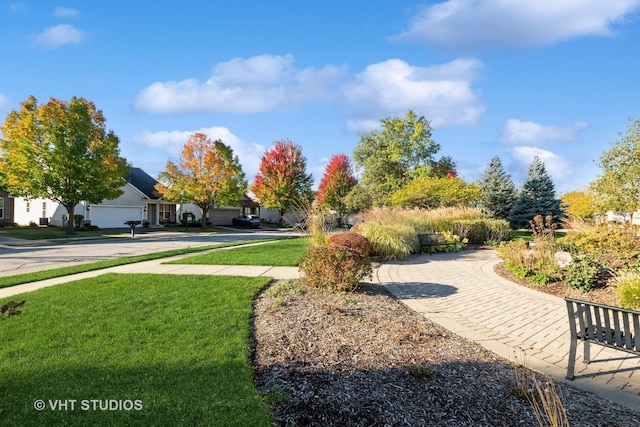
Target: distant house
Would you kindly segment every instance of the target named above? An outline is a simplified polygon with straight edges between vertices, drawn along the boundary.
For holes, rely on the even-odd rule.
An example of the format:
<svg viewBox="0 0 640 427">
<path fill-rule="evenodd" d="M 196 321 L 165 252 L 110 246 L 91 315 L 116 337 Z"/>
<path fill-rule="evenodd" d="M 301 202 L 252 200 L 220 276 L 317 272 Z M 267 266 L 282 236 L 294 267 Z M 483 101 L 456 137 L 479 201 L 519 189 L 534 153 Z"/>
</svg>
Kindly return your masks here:
<svg viewBox="0 0 640 427">
<path fill-rule="evenodd" d="M 14 212 L 13 206 L 14 200 L 9 194 L 4 192 L 0 192 L 0 225 L 10 225 L 14 224 L 13 212 Z"/>
<path fill-rule="evenodd" d="M 130 168 L 130 173 L 127 179 L 128 183 L 121 187 L 122 195 L 115 199 L 106 199 L 97 205 L 84 201 L 76 206 L 74 215 L 82 215 L 85 223 L 97 226 L 101 228 L 118 228 L 125 227 L 124 222 L 131 220 L 140 221 L 150 226 L 176 222 L 176 204 L 164 201 L 157 195 L 154 187 L 157 181 L 139 168 Z M 15 198 L 13 208 L 14 222 L 20 225 L 28 225 L 32 223 L 42 225 L 65 226 L 67 219 L 67 213 L 65 208 L 57 202 L 45 199 L 35 199 Z"/>
</svg>

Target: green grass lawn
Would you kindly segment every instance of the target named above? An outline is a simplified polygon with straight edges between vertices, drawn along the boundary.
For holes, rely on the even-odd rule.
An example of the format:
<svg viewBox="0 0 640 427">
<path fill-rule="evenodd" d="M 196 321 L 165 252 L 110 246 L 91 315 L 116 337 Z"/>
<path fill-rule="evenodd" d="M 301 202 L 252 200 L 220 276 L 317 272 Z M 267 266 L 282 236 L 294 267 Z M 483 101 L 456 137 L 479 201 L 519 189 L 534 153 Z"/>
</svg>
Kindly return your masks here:
<svg viewBox="0 0 640 427">
<path fill-rule="evenodd" d="M 72 238 L 95 237 L 99 237 L 108 235 L 119 234 L 114 232 L 107 232 L 104 230 L 76 230 L 75 234 L 71 235 L 67 234 L 63 228 L 50 226 L 48 227 L 15 227 L 0 228 L 0 236 L 4 236 L 29 240 L 66 239 Z"/>
<path fill-rule="evenodd" d="M 521 239 L 528 241 L 532 241 L 533 239 L 532 231 L 530 230 L 512 230 L 510 233 L 510 237 L 512 240 Z M 555 235 L 556 239 L 563 237 L 566 233 L 562 231 L 555 231 Z"/>
<path fill-rule="evenodd" d="M 33 426 L 78 425 L 122 426 L 126 425 L 171 426 L 269 426 L 269 411 L 252 383 L 253 371 L 250 362 L 250 322 L 253 296 L 269 283 L 270 279 L 223 276 L 120 275 L 108 274 L 99 277 L 63 284 L 14 297 L 15 301 L 27 299 L 22 315 L 0 320 L 0 424 Z M 67 400 L 66 410 L 50 409 L 56 400 Z M 100 405 L 125 408 L 130 410 L 100 410 Z M 39 411 L 34 408 L 38 399 L 44 400 L 45 409 Z M 72 411 L 70 400 L 76 400 Z"/>
<path fill-rule="evenodd" d="M 240 247 L 227 250 L 198 255 L 169 262 L 172 264 L 195 264 L 218 265 L 245 265 L 268 266 L 297 266 L 310 242 L 309 238 L 298 238 L 294 239 L 285 239 L 274 242 L 251 246 Z"/>
</svg>

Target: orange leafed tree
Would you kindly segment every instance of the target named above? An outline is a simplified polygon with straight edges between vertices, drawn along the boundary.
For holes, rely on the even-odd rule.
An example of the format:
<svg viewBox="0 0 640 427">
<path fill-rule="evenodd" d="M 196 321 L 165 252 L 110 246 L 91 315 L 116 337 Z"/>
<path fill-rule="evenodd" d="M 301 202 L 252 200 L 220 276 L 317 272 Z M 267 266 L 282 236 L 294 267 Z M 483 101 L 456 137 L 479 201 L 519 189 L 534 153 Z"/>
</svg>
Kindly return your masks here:
<svg viewBox="0 0 640 427">
<path fill-rule="evenodd" d="M 275 141 L 274 146 L 262 155 L 259 171 L 250 190 L 257 196 L 264 207 L 278 211 L 281 217 L 288 210 L 300 199 L 305 197 L 310 193 L 313 180 L 312 176 L 306 172 L 306 159 L 302 154 L 301 146 L 287 140 Z"/>
<path fill-rule="evenodd" d="M 338 154 L 332 156 L 325 169 L 325 171 L 319 185 L 316 197 L 316 202 L 321 208 L 333 210 L 337 212 L 341 215 L 347 213 L 344 201 L 345 197 L 358 182 L 353 173 L 352 167 L 348 158 L 345 154 Z"/>
<path fill-rule="evenodd" d="M 172 162 L 167 162 L 165 171 L 160 173 L 156 190 L 165 200 L 183 203 L 192 203 L 198 206 L 202 212 L 202 227 L 206 227 L 206 219 L 210 209 L 215 206 L 238 205 L 243 194 L 247 187 L 244 174 L 237 157 L 233 155 L 233 150 L 220 140 L 211 141 L 204 133 L 194 133 L 185 144 L 181 152 L 178 166 Z"/>
</svg>

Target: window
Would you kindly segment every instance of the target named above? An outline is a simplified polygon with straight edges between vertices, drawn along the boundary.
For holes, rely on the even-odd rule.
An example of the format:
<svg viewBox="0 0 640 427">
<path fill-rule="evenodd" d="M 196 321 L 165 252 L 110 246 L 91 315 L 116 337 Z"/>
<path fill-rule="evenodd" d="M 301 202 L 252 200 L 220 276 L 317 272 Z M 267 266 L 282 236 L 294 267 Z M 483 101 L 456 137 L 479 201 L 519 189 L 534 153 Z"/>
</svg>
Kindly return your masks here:
<svg viewBox="0 0 640 427">
<path fill-rule="evenodd" d="M 48 216 L 47 215 L 46 202 L 43 202 L 42 205 L 42 216 L 40 217 L 44 218 Z"/>
<path fill-rule="evenodd" d="M 27 200 L 25 205 L 26 207 L 26 212 L 29 213 L 30 211 L 30 201 Z"/>
<path fill-rule="evenodd" d="M 159 217 L 160 215 L 159 221 L 162 223 L 172 223 L 176 221 L 176 205 L 172 204 L 160 204 L 159 209 Z"/>
<path fill-rule="evenodd" d="M 0 197 L 0 219 L 4 219 L 4 205 L 5 201 L 4 197 Z"/>
</svg>

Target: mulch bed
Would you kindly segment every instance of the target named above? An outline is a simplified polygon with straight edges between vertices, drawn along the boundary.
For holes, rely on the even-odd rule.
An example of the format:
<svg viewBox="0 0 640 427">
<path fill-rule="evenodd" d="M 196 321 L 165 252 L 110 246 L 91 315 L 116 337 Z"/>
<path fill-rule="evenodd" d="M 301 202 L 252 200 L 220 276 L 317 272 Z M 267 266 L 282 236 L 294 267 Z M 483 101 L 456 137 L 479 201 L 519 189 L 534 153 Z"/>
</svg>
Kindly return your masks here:
<svg viewBox="0 0 640 427">
<path fill-rule="evenodd" d="M 538 426 L 533 409 L 525 399 L 514 395 L 518 384 L 527 384 L 521 378 L 533 378 L 534 374 L 518 365 L 517 360 L 506 360 L 453 333 L 406 307 L 379 285 L 366 283 L 353 293 L 339 294 L 317 291 L 305 291 L 291 281 L 277 283 L 255 298 L 253 321 L 254 347 L 252 352 L 256 386 L 270 405 L 273 424 L 282 426 Z M 640 425 L 640 414 L 568 385 L 561 385 L 560 392 L 571 424 L 583 426 L 621 426 Z"/>
</svg>

